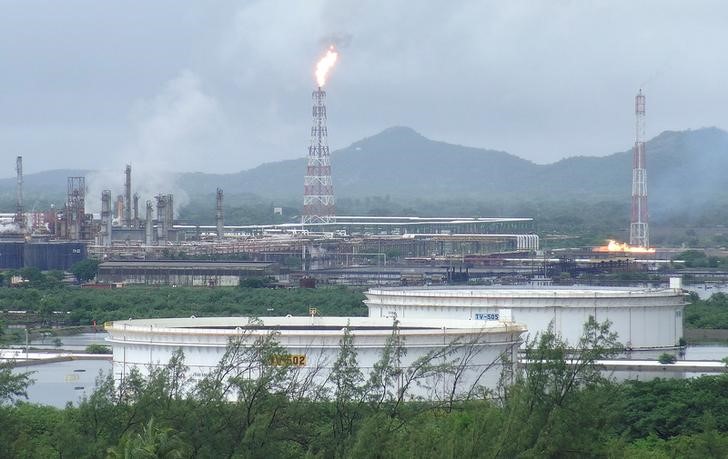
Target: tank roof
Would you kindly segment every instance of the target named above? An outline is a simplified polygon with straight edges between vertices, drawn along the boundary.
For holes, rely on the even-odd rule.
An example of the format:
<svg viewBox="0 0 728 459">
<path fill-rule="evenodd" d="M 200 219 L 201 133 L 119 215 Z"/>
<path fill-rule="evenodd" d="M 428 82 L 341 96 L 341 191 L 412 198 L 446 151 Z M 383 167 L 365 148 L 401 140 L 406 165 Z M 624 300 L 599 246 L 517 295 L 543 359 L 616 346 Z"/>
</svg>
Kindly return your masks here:
<svg viewBox="0 0 728 459">
<path fill-rule="evenodd" d="M 154 330 L 155 333 L 184 333 L 233 334 L 247 330 L 254 332 L 266 332 L 274 330 L 286 335 L 309 334 L 342 334 L 345 328 L 349 328 L 352 334 L 362 334 L 371 335 L 392 334 L 393 320 L 389 318 L 349 317 L 287 316 L 285 317 L 263 317 L 255 319 L 247 317 L 217 317 L 146 319 L 116 321 L 105 324 L 105 328 L 110 331 L 133 331 L 138 332 Z M 399 332 L 407 334 L 424 334 L 449 332 L 474 333 L 493 333 L 526 331 L 525 325 L 502 321 L 479 321 L 448 319 L 401 319 L 398 324 Z"/>
<path fill-rule="evenodd" d="M 629 297 L 642 296 L 646 297 L 663 296 L 680 296 L 684 293 L 681 289 L 667 288 L 613 287 L 567 286 L 553 286 L 543 287 L 533 286 L 499 287 L 431 287 L 375 288 L 370 289 L 364 293 L 374 295 L 405 296 L 417 297 L 419 296 L 440 297 L 528 298 L 551 298 L 555 297 L 572 298 L 618 297 Z"/>
</svg>

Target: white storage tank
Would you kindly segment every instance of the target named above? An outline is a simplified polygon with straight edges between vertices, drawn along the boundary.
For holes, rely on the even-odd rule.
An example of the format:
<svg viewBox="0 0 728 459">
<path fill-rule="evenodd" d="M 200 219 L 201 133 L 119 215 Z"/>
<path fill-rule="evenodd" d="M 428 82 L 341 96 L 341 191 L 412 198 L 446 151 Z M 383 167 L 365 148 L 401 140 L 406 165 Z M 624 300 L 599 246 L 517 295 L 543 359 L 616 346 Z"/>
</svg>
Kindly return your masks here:
<svg viewBox="0 0 728 459">
<path fill-rule="evenodd" d="M 314 383 L 325 385 L 340 350 L 340 344 L 345 328 L 349 329 L 358 355 L 357 360 L 365 381 L 374 366 L 381 358 L 385 344 L 395 331 L 392 318 L 332 317 L 265 317 L 252 322 L 247 317 L 219 317 L 215 318 L 195 318 L 149 319 L 118 321 L 105 324 L 113 350 L 113 370 L 116 381 L 124 379 L 132 368 L 136 368 L 143 374 L 147 374 L 149 368 L 166 364 L 177 349 L 182 349 L 192 377 L 198 381 L 217 366 L 231 339 L 241 338 L 247 347 L 257 339 L 274 332 L 276 341 L 286 350 L 281 358 L 297 368 L 299 377 L 311 379 Z M 448 348 L 448 355 L 438 359 L 437 364 L 448 360 L 464 369 L 456 385 L 456 392 L 466 392 L 476 385 L 491 389 L 496 389 L 504 369 L 510 371 L 516 356 L 525 327 L 512 322 L 429 319 L 406 318 L 398 321 L 396 332 L 403 341 L 406 352 L 400 363 L 402 369 L 409 368 L 417 359 Z M 453 378 L 440 376 L 425 377 L 409 390 L 410 396 L 436 400 L 450 395 L 453 385 Z"/>
<path fill-rule="evenodd" d="M 582 333 L 584 324 L 591 315 L 598 321 L 609 320 L 621 343 L 632 349 L 666 348 L 677 346 L 683 335 L 683 310 L 686 296 L 678 283 L 672 283 L 673 288 L 648 289 L 643 288 L 589 287 L 537 287 L 462 288 L 456 287 L 434 288 L 376 288 L 368 290 L 365 294 L 370 317 L 383 317 L 394 314 L 403 319 L 413 319 L 498 320 L 505 319 L 524 324 L 528 329 L 531 336 L 546 329 L 552 322 L 555 331 L 572 344 L 577 343 Z"/>
</svg>

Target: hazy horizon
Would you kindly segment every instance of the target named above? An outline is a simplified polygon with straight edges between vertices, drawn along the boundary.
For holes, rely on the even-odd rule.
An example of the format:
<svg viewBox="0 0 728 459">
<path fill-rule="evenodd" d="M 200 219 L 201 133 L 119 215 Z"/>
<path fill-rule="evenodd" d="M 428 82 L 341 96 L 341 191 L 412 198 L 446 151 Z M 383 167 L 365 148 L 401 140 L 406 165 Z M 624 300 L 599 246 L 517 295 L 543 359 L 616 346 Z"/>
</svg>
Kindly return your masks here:
<svg viewBox="0 0 728 459">
<path fill-rule="evenodd" d="M 443 8 L 427 2 L 414 10 L 407 1 L 368 3 L 322 0 L 295 4 L 279 1 L 218 1 L 211 4 L 180 4 L 174 1 L 102 3 L 87 0 L 15 2 L 0 0 L 0 58 L 4 91 L 0 95 L 0 148 L 8 158 L 0 176 L 13 176 L 15 155 L 24 155 L 25 173 L 64 168 L 113 171 L 130 162 L 148 170 L 224 173 L 245 170 L 267 162 L 305 157 L 308 142 L 314 64 L 329 43 L 337 45 L 341 56 L 327 84 L 330 146 L 335 151 L 391 126 L 408 126 L 430 139 L 479 148 L 500 150 L 543 165 L 571 156 L 602 156 L 628 149 L 634 138 L 634 96 L 641 87 L 646 92 L 648 139 L 664 131 L 716 126 L 723 129 L 728 95 L 722 90 L 728 67 L 717 47 L 728 35 L 720 19 L 728 12 L 728 4 L 711 1 L 580 2 L 495 2 L 465 1 Z"/>
<path fill-rule="evenodd" d="M 120 186 L 123 170 L 117 168 L 111 169 L 107 167 L 103 168 L 91 169 L 69 165 L 65 167 L 50 169 L 45 169 L 29 172 L 27 172 L 24 165 L 24 175 L 47 172 L 58 170 L 81 170 L 91 172 L 111 172 L 114 176 L 111 182 Z M 174 171 L 174 173 L 186 174 L 191 173 L 216 174 L 234 174 L 250 170 L 266 164 L 275 163 L 284 161 L 299 160 L 305 159 L 305 154 L 298 157 L 277 159 L 263 162 L 243 169 L 227 171 L 219 171 L 207 172 L 195 170 L 186 170 Z M 535 164 L 544 165 L 554 164 L 565 159 L 581 157 L 586 157 L 601 158 L 628 151 L 633 147 L 627 146 L 622 149 L 602 154 L 566 156 L 546 163 L 534 162 Z M 460 146 L 488 151 L 502 151 L 482 146 L 468 145 L 445 139 L 434 139 L 421 132 L 414 131 L 418 134 L 431 141 L 444 143 L 455 146 Z M 413 129 L 407 126 L 391 126 L 380 131 L 353 141 L 352 143 L 336 150 L 332 151 L 332 154 L 345 150 L 359 142 L 378 135 L 389 129 L 398 128 Z M 700 127 L 702 128 L 688 129 L 677 131 L 664 131 L 660 133 L 656 133 L 654 137 L 648 137 L 648 142 L 666 132 L 680 132 L 697 131 L 703 129 L 719 129 L 725 132 L 725 130 L 712 126 Z M 0 175 L 0 180 L 5 179 L 15 179 L 16 175 L 14 169 L 6 175 Z M 134 174 L 140 173 L 131 161 Z M 513 156 L 528 160 L 517 155 Z M 504 153 L 513 154 L 505 150 Z M 13 159 L 13 166 L 15 165 L 14 156 Z"/>
</svg>

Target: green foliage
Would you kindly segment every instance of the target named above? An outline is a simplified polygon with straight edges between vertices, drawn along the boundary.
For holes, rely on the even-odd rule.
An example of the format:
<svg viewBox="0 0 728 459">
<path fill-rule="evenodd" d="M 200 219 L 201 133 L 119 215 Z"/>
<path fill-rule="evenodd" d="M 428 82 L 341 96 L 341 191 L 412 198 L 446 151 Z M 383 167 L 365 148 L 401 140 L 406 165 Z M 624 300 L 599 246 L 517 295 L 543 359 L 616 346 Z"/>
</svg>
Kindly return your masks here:
<svg viewBox="0 0 728 459">
<path fill-rule="evenodd" d="M 614 414 L 612 409 L 616 397 L 610 381 L 603 377 L 595 361 L 615 355 L 621 348 L 615 333 L 611 332 L 609 322 L 599 323 L 591 316 L 584 327 L 584 334 L 576 345 L 570 345 L 553 332 L 551 327 L 526 345 L 526 354 L 529 364 L 510 390 L 504 406 L 505 426 L 499 436 L 498 447 L 493 456 L 514 457 L 522 454 L 535 457 L 562 457 L 567 454 L 582 456 L 604 455 L 603 446 L 606 442 L 606 426 Z"/>
<path fill-rule="evenodd" d="M 242 277 L 239 282 L 239 287 L 244 288 L 269 288 L 275 283 L 275 279 L 271 277 Z"/>
<path fill-rule="evenodd" d="M 20 276 L 26 281 L 18 285 L 19 287 L 43 290 L 52 290 L 61 288 L 64 286 L 62 282 L 63 274 L 61 271 L 51 271 L 44 273 L 36 268 L 29 267 L 18 270 L 5 271 L 2 276 L 5 281 L 2 285 L 8 287 L 12 276 Z"/>
<path fill-rule="evenodd" d="M 92 259 L 86 259 L 76 263 L 71 267 L 71 271 L 79 282 L 86 282 L 94 279 L 98 272 L 99 261 Z"/>
<path fill-rule="evenodd" d="M 150 418 L 148 422 L 143 426 L 140 432 L 128 432 L 116 447 L 109 448 L 107 458 L 112 459 L 125 459 L 129 458 L 150 459 L 174 459 L 187 457 L 187 447 L 173 431 L 171 428 L 167 427 L 160 428 L 155 425 L 154 418 Z"/>
<path fill-rule="evenodd" d="M 173 287 L 130 287 L 106 290 L 67 287 L 49 292 L 43 289 L 27 288 L 20 289 L 0 288 L 0 310 L 25 310 L 33 312 L 43 322 L 62 320 L 68 325 L 89 325 L 94 319 L 98 324 L 108 321 L 136 318 L 207 316 L 262 316 L 307 315 L 310 307 L 316 307 L 321 315 L 344 316 L 366 316 L 367 310 L 363 303 L 364 296 L 361 291 L 341 287 L 308 289 L 272 289 L 221 287 L 211 288 Z M 69 311 L 70 314 L 54 315 L 53 311 Z"/>
<path fill-rule="evenodd" d="M 87 346 L 86 345 L 85 351 L 86 353 L 93 354 L 112 354 L 112 350 L 109 346 L 105 345 L 97 344 L 91 344 Z"/>
<path fill-rule="evenodd" d="M 403 344 L 395 325 L 387 347 L 369 379 L 363 378 L 358 366 L 355 337 L 344 333 L 332 376 L 333 392 L 320 391 L 292 365 L 273 365 L 271 358 L 286 351 L 277 343 L 276 332 L 261 336 L 245 332 L 231 341 L 218 368 L 196 381 L 184 362 L 184 354 L 178 350 L 166 365 L 150 368 L 146 379 L 133 369 L 116 387 L 111 377 L 99 377 L 95 391 L 77 405 L 59 409 L 22 403 L 0 406 L 0 441 L 3 457 L 109 457 L 113 458 L 194 457 L 360 457 L 364 458 L 519 457 L 651 457 L 726 457 L 728 449 L 728 375 L 617 384 L 602 377 L 594 361 L 620 349 L 607 324 L 589 320 L 581 341 L 571 347 L 550 330 L 528 344 L 528 354 L 532 361 L 501 396 L 465 398 L 449 401 L 406 401 L 397 388 L 407 386 L 408 375 L 416 375 L 415 367 L 425 367 L 451 375 L 454 368 L 437 363 L 451 354 L 432 355 L 409 366 L 402 366 Z"/>
<path fill-rule="evenodd" d="M 21 398 L 27 398 L 27 388 L 33 381 L 31 378 L 31 372 L 24 372 L 15 374 L 12 370 L 13 366 L 11 361 L 0 361 L 0 405 L 7 403 L 11 403 Z"/>
<path fill-rule="evenodd" d="M 689 268 L 695 268 L 699 267 L 706 268 L 720 268 L 724 266 L 728 266 L 728 258 L 722 257 L 708 256 L 703 250 L 688 250 L 677 255 L 673 260 L 680 260 L 684 261 L 684 267 Z"/>
<path fill-rule="evenodd" d="M 676 362 L 677 360 L 675 355 L 674 354 L 666 353 L 662 353 L 657 359 L 659 363 L 664 364 L 672 364 Z"/>
<path fill-rule="evenodd" d="M 709 299 L 701 300 L 695 295 L 690 295 L 690 302 L 685 308 L 685 326 L 691 328 L 722 329 L 728 329 L 728 295 L 721 293 L 715 293 Z"/>
<path fill-rule="evenodd" d="M 701 422 L 705 413 L 711 413 L 715 418 L 716 428 L 721 432 L 728 432 L 728 398 L 721 394 L 728 393 L 728 377 L 722 376 L 707 376 L 685 379 L 657 379 L 650 381 L 628 381 L 620 386 L 621 399 L 617 407 L 619 415 L 616 425 L 620 433 L 632 440 L 656 435 L 660 438 L 666 439 L 681 435 L 701 432 Z"/>
<path fill-rule="evenodd" d="M 343 453 L 349 446 L 348 442 L 352 439 L 356 423 L 361 415 L 361 411 L 358 406 L 362 401 L 364 392 L 363 383 L 364 379 L 357 360 L 357 352 L 353 342 L 353 338 L 347 325 L 339 345 L 339 353 L 331 371 L 331 377 L 334 387 L 334 400 L 335 409 L 333 423 L 333 438 Z"/>
</svg>

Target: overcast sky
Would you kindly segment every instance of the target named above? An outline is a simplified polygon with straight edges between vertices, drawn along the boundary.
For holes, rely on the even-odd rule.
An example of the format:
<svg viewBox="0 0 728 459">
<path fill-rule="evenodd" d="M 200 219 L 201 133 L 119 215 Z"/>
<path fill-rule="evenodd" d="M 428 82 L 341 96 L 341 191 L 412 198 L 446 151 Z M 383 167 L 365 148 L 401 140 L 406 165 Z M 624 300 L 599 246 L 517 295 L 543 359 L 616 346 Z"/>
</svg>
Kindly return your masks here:
<svg viewBox="0 0 728 459">
<path fill-rule="evenodd" d="M 429 138 L 460 144 L 504 150 L 542 164 L 575 155 L 602 155 L 630 148 L 634 136 L 633 97 L 641 85 L 647 94 L 648 138 L 662 131 L 725 125 L 728 112 L 728 2 L 720 1 L 411 1 L 312 0 L 300 1 L 198 1 L 0 0 L 0 150 L 6 167 L 0 176 L 13 176 L 15 155 L 24 155 L 26 172 L 57 168 L 109 168 L 121 171 L 125 162 L 173 171 L 235 172 L 264 162 L 305 156 L 309 138 L 314 64 L 331 41 L 339 47 L 341 57 L 327 84 L 330 146 L 335 150 L 393 125 L 410 126 Z"/>
</svg>

